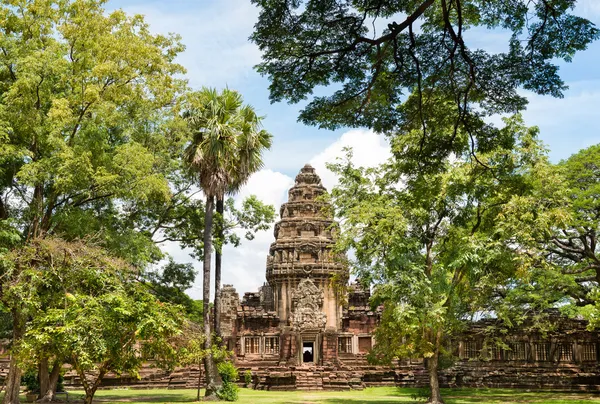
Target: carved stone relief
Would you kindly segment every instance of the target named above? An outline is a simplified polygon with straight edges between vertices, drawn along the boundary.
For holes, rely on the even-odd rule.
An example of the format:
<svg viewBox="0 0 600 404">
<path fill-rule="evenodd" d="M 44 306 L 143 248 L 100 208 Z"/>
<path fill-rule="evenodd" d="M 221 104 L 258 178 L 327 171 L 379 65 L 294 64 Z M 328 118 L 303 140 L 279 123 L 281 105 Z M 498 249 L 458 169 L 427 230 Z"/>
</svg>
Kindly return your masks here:
<svg viewBox="0 0 600 404">
<path fill-rule="evenodd" d="M 298 248 L 299 251 L 301 252 L 312 253 L 316 253 L 318 249 L 318 247 L 316 244 L 312 243 L 302 243 Z"/>
<path fill-rule="evenodd" d="M 292 293 L 292 302 L 293 306 L 291 322 L 294 329 L 323 329 L 326 323 L 326 316 L 321 310 L 323 302 L 323 291 L 316 286 L 310 278 L 305 278 L 299 283 L 297 288 Z"/>
</svg>

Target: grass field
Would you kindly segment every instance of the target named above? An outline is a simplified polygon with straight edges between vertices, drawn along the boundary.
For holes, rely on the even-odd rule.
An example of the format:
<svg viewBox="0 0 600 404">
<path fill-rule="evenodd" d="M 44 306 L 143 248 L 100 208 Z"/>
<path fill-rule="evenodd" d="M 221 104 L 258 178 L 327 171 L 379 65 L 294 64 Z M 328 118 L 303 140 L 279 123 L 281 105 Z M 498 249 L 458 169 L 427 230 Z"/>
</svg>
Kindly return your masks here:
<svg viewBox="0 0 600 404">
<path fill-rule="evenodd" d="M 247 389 L 241 389 L 238 404 L 340 404 L 344 403 L 353 404 L 378 404 L 413 403 L 424 402 L 423 398 L 418 397 L 422 391 L 415 389 L 400 389 L 384 388 L 370 388 L 360 391 L 334 392 L 330 391 L 320 392 L 306 392 L 302 391 L 282 392 L 258 391 Z M 551 404 L 574 403 L 600 403 L 600 394 L 588 393 L 543 392 L 535 391 L 504 389 L 443 389 L 443 394 L 446 404 L 488 403 L 546 403 Z M 103 404 L 127 402 L 141 404 L 172 403 L 193 402 L 196 396 L 196 390 L 102 390 L 97 392 L 94 402 Z M 82 402 L 83 392 L 71 392 L 69 402 Z"/>
<path fill-rule="evenodd" d="M 417 389 L 369 388 L 361 391 L 333 392 L 306 392 L 302 391 L 282 392 L 257 391 L 249 389 L 241 389 L 239 404 L 339 404 L 343 403 L 354 404 L 373 404 L 416 403 L 425 401 L 420 396 L 421 391 Z M 546 403 L 550 404 L 571 403 L 600 403 L 600 394 L 584 393 L 545 392 L 507 389 L 443 389 L 443 395 L 447 404 L 488 403 Z M 193 390 L 101 390 L 96 395 L 94 401 L 103 404 L 128 402 L 133 403 L 144 404 L 194 402 L 197 393 Z M 70 392 L 70 402 L 81 402 L 82 392 Z"/>
</svg>

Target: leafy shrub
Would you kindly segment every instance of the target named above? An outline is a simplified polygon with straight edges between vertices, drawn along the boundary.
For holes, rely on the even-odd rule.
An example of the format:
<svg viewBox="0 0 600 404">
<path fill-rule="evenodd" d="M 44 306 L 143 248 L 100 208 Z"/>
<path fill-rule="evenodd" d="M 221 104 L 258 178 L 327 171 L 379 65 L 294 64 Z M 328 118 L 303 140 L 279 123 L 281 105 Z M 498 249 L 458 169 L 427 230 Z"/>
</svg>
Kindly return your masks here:
<svg viewBox="0 0 600 404">
<path fill-rule="evenodd" d="M 217 391 L 217 397 L 222 400 L 229 401 L 237 401 L 238 399 L 238 391 L 239 389 L 237 385 L 233 383 L 223 383 L 223 384 L 222 388 Z"/>
<path fill-rule="evenodd" d="M 424 388 L 419 388 L 412 394 L 411 395 L 411 399 L 418 402 L 423 402 L 428 400 L 430 396 L 430 391 L 429 387 L 422 387 Z"/>
<path fill-rule="evenodd" d="M 56 392 L 64 392 L 64 378 L 62 374 L 58 377 Z"/>
<path fill-rule="evenodd" d="M 24 384 L 27 388 L 28 391 L 32 393 L 38 393 L 40 390 L 40 385 L 38 379 L 37 371 L 31 370 L 23 374 L 22 378 L 21 379 L 21 384 Z"/>
<path fill-rule="evenodd" d="M 221 362 L 217 364 L 217 368 L 222 380 L 223 384 L 222 388 L 217 392 L 218 399 L 229 401 L 237 401 L 238 397 L 238 386 L 235 384 L 238 379 L 238 371 L 236 367 L 230 362 Z"/>
<path fill-rule="evenodd" d="M 217 368 L 218 366 L 218 371 L 224 383 L 230 382 L 235 383 L 238 379 L 238 369 L 234 366 L 232 362 L 225 361 L 218 363 Z"/>
<path fill-rule="evenodd" d="M 251 370 L 246 370 L 244 374 L 244 379 L 246 387 L 250 386 L 252 382 L 252 374 Z"/>
</svg>

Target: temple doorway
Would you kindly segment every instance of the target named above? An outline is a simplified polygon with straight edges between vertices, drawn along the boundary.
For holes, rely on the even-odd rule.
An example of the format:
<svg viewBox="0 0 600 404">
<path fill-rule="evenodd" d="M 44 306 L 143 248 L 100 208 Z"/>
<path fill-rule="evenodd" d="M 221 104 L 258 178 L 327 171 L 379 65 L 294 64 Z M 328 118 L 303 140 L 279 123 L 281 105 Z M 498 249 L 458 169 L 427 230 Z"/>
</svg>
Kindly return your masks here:
<svg viewBox="0 0 600 404">
<path fill-rule="evenodd" d="M 313 363 L 314 361 L 314 343 L 312 342 L 303 342 L 303 348 L 302 353 L 303 363 Z"/>
</svg>

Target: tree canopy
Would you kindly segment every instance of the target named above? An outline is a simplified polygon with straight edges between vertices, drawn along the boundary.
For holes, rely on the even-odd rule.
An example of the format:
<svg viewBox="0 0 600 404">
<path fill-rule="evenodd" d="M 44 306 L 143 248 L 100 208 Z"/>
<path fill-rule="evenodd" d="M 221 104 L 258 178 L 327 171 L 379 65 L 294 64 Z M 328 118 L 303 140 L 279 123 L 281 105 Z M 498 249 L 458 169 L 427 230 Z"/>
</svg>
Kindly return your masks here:
<svg viewBox="0 0 600 404">
<path fill-rule="evenodd" d="M 1 245 L 11 242 L 9 228 L 20 234 L 22 240 L 53 234 L 69 239 L 92 234 L 114 253 L 141 264 L 155 259 L 161 254 L 145 233 L 134 230 L 138 226 L 145 228 L 137 207 L 157 201 L 164 204 L 170 199 L 171 193 L 167 179 L 176 167 L 174 156 L 181 151 L 181 141 L 169 127 L 171 107 L 186 83 L 173 77 L 185 70 L 173 60 L 183 48 L 177 36 L 153 35 L 141 16 L 128 16 L 121 10 L 105 13 L 103 6 L 106 1 L 31 1 L 21 0 L 2 4 L 0 11 L 3 21 L 0 42 L 0 193 Z"/>
<path fill-rule="evenodd" d="M 590 328 L 599 328 L 600 300 L 600 263 L 598 239 L 600 235 L 600 196 L 599 177 L 600 145 L 595 145 L 582 150 L 556 165 L 549 164 L 536 166 L 529 174 L 532 190 L 530 194 L 516 198 L 507 207 L 502 219 L 504 230 L 509 237 L 510 245 L 519 255 L 518 265 L 522 274 L 512 288 L 507 290 L 503 297 L 502 313 L 511 321 L 523 321 L 513 313 L 519 313 L 518 307 L 525 307 L 541 312 L 549 308 L 558 309 L 568 316 L 583 316 L 588 319 Z M 554 327 L 543 316 L 533 326 L 540 328 Z"/>
<path fill-rule="evenodd" d="M 69 363 L 78 374 L 86 393 L 86 403 L 91 403 L 95 392 L 108 372 L 136 375 L 144 359 L 154 358 L 168 365 L 176 361 L 176 350 L 170 340 L 181 332 L 183 321 L 178 307 L 170 304 L 160 304 L 144 284 L 137 282 L 137 271 L 124 261 L 106 255 L 105 250 L 80 242 L 65 242 L 59 239 L 47 238 L 37 240 L 12 251 L 3 266 L 6 273 L 14 273 L 6 298 L 11 303 L 11 308 L 18 307 L 22 315 L 31 319 L 22 338 L 15 342 L 14 351 L 22 362 L 36 365 L 49 356 L 57 359 L 58 364 Z"/>
<path fill-rule="evenodd" d="M 139 269 L 163 256 L 151 238 L 159 222 L 151 220 L 173 196 L 169 182 L 180 175 L 180 156 L 185 138 L 177 126 L 173 106 L 185 88 L 185 82 L 175 77 L 185 70 L 173 60 L 183 48 L 177 36 L 152 35 L 142 16 L 129 16 L 121 10 L 106 13 L 103 0 L 75 1 L 18 0 L 1 3 L 0 68 L 0 253 L 4 262 L 14 252 L 46 237 L 59 237 L 68 241 L 83 239 L 107 250 L 107 256 L 118 256 Z M 33 312 L 18 305 L 10 297 L 21 273 L 0 271 L 0 300 L 10 308 L 13 325 L 12 343 L 17 345 L 31 324 Z M 13 354 L 4 402 L 18 402 L 19 370 Z M 40 301 L 48 302 L 56 296 L 39 288 Z"/>
<path fill-rule="evenodd" d="M 256 69 L 270 80 L 270 97 L 272 101 L 287 100 L 294 103 L 309 99 L 299 118 L 301 122 L 326 128 L 351 127 L 368 127 L 380 132 L 403 134 L 418 128 L 422 134 L 417 140 L 421 157 L 425 162 L 435 164 L 452 153 L 470 147 L 474 153 L 494 149 L 499 130 L 481 119 L 497 113 L 512 114 L 523 109 L 527 102 L 520 89 L 561 97 L 566 86 L 559 76 L 558 60 L 570 62 L 576 53 L 598 38 L 599 31 L 593 23 L 572 13 L 577 2 L 572 0 L 521 0 L 499 1 L 475 0 L 411 0 L 389 1 L 252 0 L 260 9 L 259 20 L 251 37 L 263 53 L 263 60 Z M 506 50 L 495 53 L 472 46 L 474 35 L 493 29 L 506 31 Z M 452 124 L 452 131 L 431 132 L 430 122 L 445 119 Z M 460 129 L 470 134 L 471 142 L 456 145 L 457 133 Z"/>
<path fill-rule="evenodd" d="M 204 359 L 205 372 L 207 382 L 206 397 L 216 397 L 221 389 L 215 364 L 211 352 L 211 325 L 209 321 L 210 284 L 211 272 L 211 257 L 213 245 L 213 231 L 216 231 L 215 300 L 215 312 L 213 328 L 218 335 L 220 306 L 221 247 L 226 240 L 225 233 L 224 198 L 225 194 L 237 191 L 248 179 L 250 175 L 262 167 L 262 152 L 271 146 L 272 135 L 261 128 L 261 119 L 250 105 L 244 105 L 241 93 L 228 89 L 219 92 L 215 89 L 204 88 L 200 91 L 192 93 L 188 96 L 184 115 L 191 138 L 185 149 L 184 160 L 189 172 L 206 196 L 203 234 L 203 302 L 204 348 L 207 353 Z M 239 215 L 236 219 L 239 224 L 259 228 L 264 225 L 263 219 L 273 220 L 273 210 L 264 207 L 254 199 L 249 199 L 244 205 L 253 211 Z M 219 218 L 217 226 L 213 226 L 215 199 Z M 235 242 L 236 238 L 228 238 Z M 236 214 L 235 210 L 230 213 Z"/>
<path fill-rule="evenodd" d="M 545 155 L 537 140 L 537 129 L 525 127 L 521 119 L 517 116 L 505 121 L 506 125 L 500 132 L 506 146 L 480 155 L 478 163 L 467 153 L 444 160 L 444 171 L 431 173 L 411 170 L 411 159 L 397 157 L 377 168 L 365 169 L 354 167 L 350 160 L 329 166 L 340 176 L 339 185 L 332 190 L 333 203 L 342 221 L 342 233 L 337 246 L 343 250 L 352 249 L 356 257 L 351 262 L 352 268 L 363 282 L 374 287 L 373 305 L 383 304 L 384 310 L 381 323 L 376 330 L 377 343 L 373 349 L 373 358 L 387 362 L 398 357 L 419 357 L 428 359 L 432 403 L 441 402 L 437 373 L 440 358 L 453 356 L 445 350 L 445 342 L 464 329 L 465 321 L 475 316 L 493 310 L 495 292 L 514 280 L 516 268 L 513 261 L 517 255 L 501 238 L 498 218 L 514 196 L 528 194 L 530 187 L 526 173 L 537 163 L 545 161 Z M 397 139 L 392 148 L 406 149 L 421 133 L 415 131 Z"/>
</svg>

